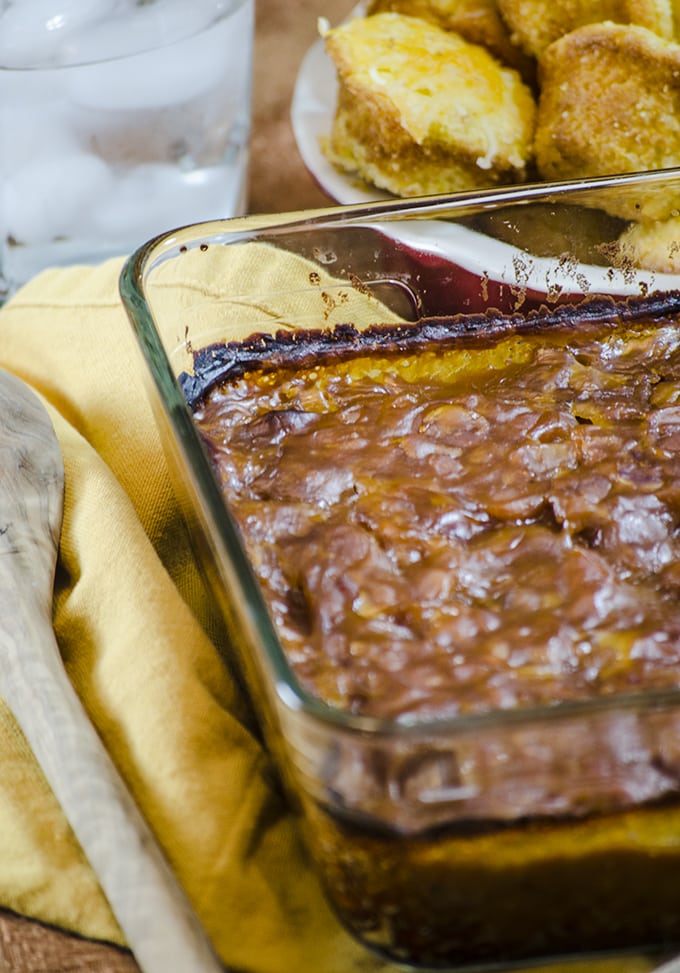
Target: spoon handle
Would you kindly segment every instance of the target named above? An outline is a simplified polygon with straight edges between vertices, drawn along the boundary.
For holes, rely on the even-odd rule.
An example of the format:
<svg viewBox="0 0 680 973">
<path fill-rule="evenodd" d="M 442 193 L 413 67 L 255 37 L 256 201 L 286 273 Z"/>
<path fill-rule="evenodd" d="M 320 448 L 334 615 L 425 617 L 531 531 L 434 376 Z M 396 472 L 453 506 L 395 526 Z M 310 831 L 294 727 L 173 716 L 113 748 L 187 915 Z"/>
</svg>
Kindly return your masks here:
<svg viewBox="0 0 680 973">
<path fill-rule="evenodd" d="M 22 611 L 19 596 L 0 577 L 0 689 L 18 721 L 98 879 L 139 966 L 144 973 L 217 973 L 223 969 L 206 935 L 89 720 L 64 669 L 50 620 L 44 614 Z"/>
<path fill-rule="evenodd" d="M 0 368 L 0 691 L 16 718 L 97 877 L 131 949 L 143 973 L 218 973 L 222 968 L 203 929 L 89 719 L 64 668 L 52 624 L 53 585 L 63 506 L 64 471 L 60 447 L 47 413 L 36 395 L 18 378 Z"/>
</svg>

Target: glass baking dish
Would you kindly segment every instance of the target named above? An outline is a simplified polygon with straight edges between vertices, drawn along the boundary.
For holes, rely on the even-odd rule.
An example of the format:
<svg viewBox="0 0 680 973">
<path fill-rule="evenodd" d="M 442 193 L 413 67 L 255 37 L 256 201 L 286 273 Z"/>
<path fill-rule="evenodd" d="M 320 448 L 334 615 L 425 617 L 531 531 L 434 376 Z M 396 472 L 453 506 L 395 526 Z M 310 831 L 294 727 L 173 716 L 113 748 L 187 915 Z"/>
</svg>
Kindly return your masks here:
<svg viewBox="0 0 680 973">
<path fill-rule="evenodd" d="M 367 326 L 489 311 L 537 315 L 602 295 L 603 302 L 644 294 L 660 308 L 676 306 L 675 239 L 669 231 L 680 196 L 680 170 L 581 181 L 206 223 L 167 231 L 144 245 L 127 262 L 121 276 L 121 296 L 146 362 L 149 394 L 209 593 L 229 633 L 228 665 L 235 657 L 305 830 L 331 904 L 346 927 L 369 948 L 406 967 L 461 970 L 522 969 L 533 963 L 669 949 L 680 943 L 680 780 L 670 773 L 656 792 L 649 777 L 680 764 L 680 692 L 669 690 L 442 719 L 379 719 L 340 711 L 307 692 L 293 674 L 188 405 L 199 358 L 202 381 L 223 374 L 225 357 L 213 350 L 255 335 L 256 359 L 266 358 L 273 334 Z M 618 243 L 632 213 L 659 214 L 660 199 L 665 209 L 656 268 L 641 267 Z"/>
</svg>

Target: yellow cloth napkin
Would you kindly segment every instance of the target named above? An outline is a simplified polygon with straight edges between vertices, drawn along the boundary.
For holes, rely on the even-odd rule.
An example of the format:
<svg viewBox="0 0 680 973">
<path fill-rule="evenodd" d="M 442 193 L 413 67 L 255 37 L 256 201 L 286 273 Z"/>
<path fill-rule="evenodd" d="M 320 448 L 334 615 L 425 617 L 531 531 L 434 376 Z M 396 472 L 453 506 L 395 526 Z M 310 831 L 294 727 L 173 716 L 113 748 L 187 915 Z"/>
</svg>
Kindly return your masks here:
<svg viewBox="0 0 680 973">
<path fill-rule="evenodd" d="M 306 855 L 293 814 L 277 788 L 271 760 L 259 742 L 248 710 L 213 643 L 218 634 L 186 538 L 144 386 L 144 365 L 118 295 L 119 259 L 97 266 L 46 271 L 27 285 L 0 311 L 0 364 L 30 384 L 46 404 L 63 452 L 66 474 L 65 510 L 55 590 L 54 625 L 66 668 L 91 718 L 227 966 L 248 973 L 364 973 L 391 968 L 354 943 L 330 913 Z M 121 933 L 95 878 L 8 709 L 0 703 L 0 905 L 92 938 L 122 943 Z M 588 963 L 587 970 L 643 973 L 654 966 L 647 960 Z"/>
</svg>

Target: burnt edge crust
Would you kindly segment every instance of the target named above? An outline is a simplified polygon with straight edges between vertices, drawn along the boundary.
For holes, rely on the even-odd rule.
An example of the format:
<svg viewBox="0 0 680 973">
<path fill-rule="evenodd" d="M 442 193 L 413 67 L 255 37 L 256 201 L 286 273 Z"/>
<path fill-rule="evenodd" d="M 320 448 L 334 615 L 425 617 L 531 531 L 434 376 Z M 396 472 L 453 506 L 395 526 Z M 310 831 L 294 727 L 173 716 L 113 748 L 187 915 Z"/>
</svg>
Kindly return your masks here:
<svg viewBox="0 0 680 973">
<path fill-rule="evenodd" d="M 564 329 L 611 323 L 612 328 L 646 318 L 659 319 L 680 315 L 680 289 L 656 294 L 623 299 L 600 295 L 587 298 L 577 304 L 563 304 L 551 309 L 544 305 L 526 313 L 505 314 L 495 309 L 476 314 L 461 313 L 449 316 L 424 317 L 413 323 L 376 325 L 360 330 L 350 323 L 340 324 L 331 329 L 280 330 L 273 334 L 255 333 L 241 341 L 218 343 L 193 351 L 194 373 L 182 372 L 178 377 L 181 390 L 190 408 L 195 409 L 211 388 L 220 381 L 238 379 L 248 372 L 259 369 L 272 370 L 283 366 L 304 365 L 325 358 L 336 359 L 358 353 L 413 351 L 424 346 L 472 341 L 492 343 L 513 335 L 558 328 Z"/>
</svg>

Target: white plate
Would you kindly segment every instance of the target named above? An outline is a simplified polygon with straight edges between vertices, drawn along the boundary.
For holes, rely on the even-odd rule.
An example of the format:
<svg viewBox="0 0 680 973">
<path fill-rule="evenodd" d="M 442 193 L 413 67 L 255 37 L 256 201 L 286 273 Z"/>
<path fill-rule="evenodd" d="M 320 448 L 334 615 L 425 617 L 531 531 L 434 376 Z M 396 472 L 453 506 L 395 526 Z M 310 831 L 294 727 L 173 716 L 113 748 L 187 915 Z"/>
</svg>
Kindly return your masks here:
<svg viewBox="0 0 680 973">
<path fill-rule="evenodd" d="M 647 289 L 667 290 L 678 287 L 679 276 L 641 272 L 634 274 L 609 268 L 580 264 L 563 265 L 554 259 L 531 256 L 524 251 L 481 233 L 451 222 L 425 221 L 394 224 L 391 232 L 407 245 L 436 254 L 481 277 L 514 287 L 520 285 L 539 294 L 564 294 L 607 293 L 619 295 L 638 294 Z M 335 69 L 320 37 L 308 51 L 302 62 L 296 81 L 291 106 L 291 120 L 295 139 L 305 165 L 323 191 L 339 204 L 353 204 L 394 198 L 379 189 L 365 185 L 358 179 L 340 171 L 327 160 L 321 148 L 322 140 L 330 135 L 337 94 L 337 83 Z M 361 4 L 349 16 L 362 16 Z"/>
</svg>

